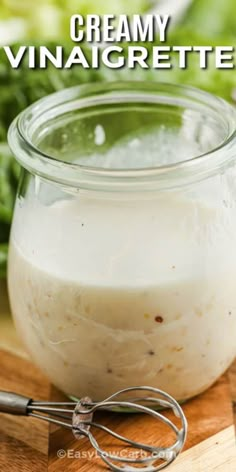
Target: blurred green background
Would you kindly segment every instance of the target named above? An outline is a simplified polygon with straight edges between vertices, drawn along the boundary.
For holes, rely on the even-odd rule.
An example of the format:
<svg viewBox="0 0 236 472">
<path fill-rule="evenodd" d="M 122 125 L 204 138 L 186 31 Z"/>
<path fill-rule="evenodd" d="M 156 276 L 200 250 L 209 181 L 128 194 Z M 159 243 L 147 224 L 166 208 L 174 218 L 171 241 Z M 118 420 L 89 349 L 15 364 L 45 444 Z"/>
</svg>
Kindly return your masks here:
<svg viewBox="0 0 236 472">
<path fill-rule="evenodd" d="M 42 0 L 36 3 L 31 0 L 0 0 L 0 46 L 25 44 L 36 45 L 44 44 L 53 51 L 56 44 L 60 44 L 71 50 L 69 38 L 69 19 L 72 14 L 79 13 L 85 15 L 91 13 L 102 14 L 106 13 L 119 14 L 169 13 L 172 17 L 167 41 L 171 45 L 236 45 L 236 0 L 125 0 L 108 1 L 102 0 Z M 193 54 L 186 70 L 175 69 L 167 70 L 144 70 L 140 69 L 130 70 L 113 70 L 102 67 L 98 70 L 85 70 L 75 67 L 70 70 L 58 70 L 51 66 L 44 70 L 29 70 L 26 64 L 18 70 L 12 70 L 4 53 L 0 49 L 0 277 L 5 277 L 9 234 L 15 195 L 20 169 L 13 159 L 6 143 L 8 126 L 14 117 L 27 106 L 42 96 L 66 87 L 93 81 L 122 80 L 128 79 L 139 80 L 168 81 L 196 86 L 221 96 L 232 102 L 236 101 L 236 70 L 216 70 L 212 62 L 206 70 L 200 70 L 198 57 Z"/>
</svg>

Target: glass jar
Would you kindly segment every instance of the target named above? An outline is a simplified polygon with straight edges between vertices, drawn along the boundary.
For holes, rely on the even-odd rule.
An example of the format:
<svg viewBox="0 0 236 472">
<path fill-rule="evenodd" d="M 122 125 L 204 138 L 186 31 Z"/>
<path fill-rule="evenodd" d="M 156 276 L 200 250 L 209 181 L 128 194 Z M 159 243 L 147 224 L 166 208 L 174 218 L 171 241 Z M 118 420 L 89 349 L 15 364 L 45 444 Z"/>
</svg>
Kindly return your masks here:
<svg viewBox="0 0 236 472">
<path fill-rule="evenodd" d="M 68 89 L 44 98 L 24 111 L 12 124 L 9 133 L 10 146 L 22 169 L 11 234 L 8 277 L 10 300 L 16 325 L 31 356 L 56 386 L 67 394 L 77 397 L 88 395 L 95 400 L 103 399 L 115 391 L 129 386 L 148 385 L 163 389 L 179 400 L 185 400 L 207 389 L 229 366 L 236 354 L 236 175 L 235 167 L 236 149 L 236 120 L 234 108 L 220 99 L 192 88 L 164 84 L 123 82 L 89 85 Z"/>
</svg>

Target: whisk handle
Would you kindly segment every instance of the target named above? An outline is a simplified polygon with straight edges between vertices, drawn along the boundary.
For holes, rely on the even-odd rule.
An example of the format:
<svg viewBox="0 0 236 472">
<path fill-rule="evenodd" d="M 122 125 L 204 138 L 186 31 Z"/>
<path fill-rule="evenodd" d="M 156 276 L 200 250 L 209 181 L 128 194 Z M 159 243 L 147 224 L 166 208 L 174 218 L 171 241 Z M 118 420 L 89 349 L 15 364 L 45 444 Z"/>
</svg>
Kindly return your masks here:
<svg viewBox="0 0 236 472">
<path fill-rule="evenodd" d="M 18 415 L 27 416 L 28 414 L 28 406 L 32 400 L 30 398 L 10 392 L 2 391 L 0 391 L 0 412 L 2 413 L 6 413 L 14 415 Z"/>
</svg>

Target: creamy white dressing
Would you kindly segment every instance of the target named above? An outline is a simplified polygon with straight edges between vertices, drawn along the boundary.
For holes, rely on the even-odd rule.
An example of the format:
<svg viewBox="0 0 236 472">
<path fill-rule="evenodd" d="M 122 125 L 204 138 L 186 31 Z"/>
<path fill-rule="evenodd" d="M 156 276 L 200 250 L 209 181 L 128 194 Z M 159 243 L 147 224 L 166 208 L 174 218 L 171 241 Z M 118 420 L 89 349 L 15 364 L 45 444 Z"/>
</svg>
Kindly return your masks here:
<svg viewBox="0 0 236 472">
<path fill-rule="evenodd" d="M 34 199 L 18 201 L 13 225 L 9 261 L 9 286 L 12 309 L 17 326 L 32 357 L 58 387 L 68 394 L 79 397 L 87 395 L 99 401 L 119 389 L 136 385 L 149 385 L 163 389 L 179 400 L 187 399 L 209 387 L 232 361 L 236 352 L 236 299 L 235 282 L 236 262 L 235 249 L 236 219 L 217 197 L 207 202 L 185 195 L 181 192 L 167 193 L 160 196 L 120 199 L 110 195 L 91 195 L 85 192 L 75 199 L 63 200 L 46 205 Z"/>
</svg>

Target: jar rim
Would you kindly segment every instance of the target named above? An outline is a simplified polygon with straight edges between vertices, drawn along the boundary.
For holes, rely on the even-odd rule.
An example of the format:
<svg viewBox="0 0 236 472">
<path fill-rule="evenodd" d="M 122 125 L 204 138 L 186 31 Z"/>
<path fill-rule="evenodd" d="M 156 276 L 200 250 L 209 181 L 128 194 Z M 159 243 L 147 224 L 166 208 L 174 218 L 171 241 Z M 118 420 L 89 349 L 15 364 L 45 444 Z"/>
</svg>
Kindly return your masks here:
<svg viewBox="0 0 236 472">
<path fill-rule="evenodd" d="M 79 188 L 100 190 L 117 191 L 168 189 L 185 185 L 198 180 L 202 180 L 218 172 L 223 166 L 228 165 L 236 156 L 236 112 L 233 106 L 224 100 L 207 92 L 190 86 L 160 82 L 127 81 L 117 82 L 112 81 L 84 84 L 58 91 L 43 98 L 28 107 L 15 118 L 8 131 L 8 140 L 11 150 L 21 165 L 31 173 L 63 185 Z M 154 167 L 120 169 L 87 166 L 72 162 L 64 161 L 42 151 L 30 140 L 28 131 L 35 123 L 38 118 L 44 116 L 60 116 L 68 105 L 75 101 L 74 107 L 79 106 L 88 106 L 89 102 L 100 104 L 107 100 L 128 100 L 136 99 L 141 97 L 147 103 L 157 99 L 158 103 L 179 104 L 190 103 L 196 107 L 203 107 L 210 112 L 217 114 L 220 120 L 224 119 L 228 131 L 223 142 L 209 151 L 182 161 Z"/>
</svg>

